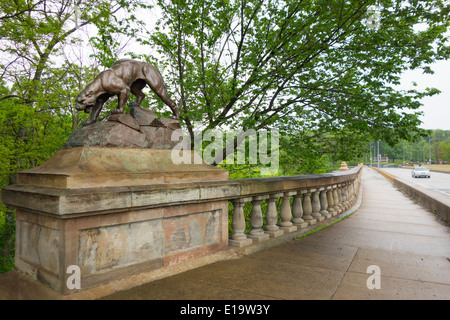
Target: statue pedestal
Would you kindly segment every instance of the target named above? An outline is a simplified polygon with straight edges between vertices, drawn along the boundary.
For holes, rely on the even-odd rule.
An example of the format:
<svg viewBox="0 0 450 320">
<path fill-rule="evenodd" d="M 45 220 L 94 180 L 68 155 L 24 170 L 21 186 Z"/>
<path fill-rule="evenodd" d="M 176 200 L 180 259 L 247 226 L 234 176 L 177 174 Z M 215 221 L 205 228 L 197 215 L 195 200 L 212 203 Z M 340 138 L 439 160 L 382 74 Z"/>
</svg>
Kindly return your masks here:
<svg viewBox="0 0 450 320">
<path fill-rule="evenodd" d="M 2 201 L 9 207 L 16 209 L 16 269 L 61 294 L 65 295 L 78 291 L 67 286 L 67 279 L 73 274 L 67 270 L 71 266 L 78 267 L 81 273 L 81 290 L 153 270 L 177 264 L 226 249 L 228 245 L 228 201 L 223 200 L 224 189 L 223 182 L 228 179 L 228 172 L 206 164 L 190 164 L 175 165 L 171 160 L 171 150 L 121 148 L 76 147 L 58 150 L 45 164 L 18 174 L 17 184 L 3 188 Z"/>
<path fill-rule="evenodd" d="M 218 180 L 228 180 L 228 171 L 203 163 L 199 164 L 174 164 L 171 157 L 172 150 L 143 149 L 139 148 L 112 148 L 90 147 L 76 147 L 78 148 L 62 149 L 58 151 L 45 163 L 38 167 L 19 173 L 17 179 L 18 184 L 68 189 L 142 185 L 183 182 Z M 193 150 L 190 157 L 194 157 Z"/>
</svg>

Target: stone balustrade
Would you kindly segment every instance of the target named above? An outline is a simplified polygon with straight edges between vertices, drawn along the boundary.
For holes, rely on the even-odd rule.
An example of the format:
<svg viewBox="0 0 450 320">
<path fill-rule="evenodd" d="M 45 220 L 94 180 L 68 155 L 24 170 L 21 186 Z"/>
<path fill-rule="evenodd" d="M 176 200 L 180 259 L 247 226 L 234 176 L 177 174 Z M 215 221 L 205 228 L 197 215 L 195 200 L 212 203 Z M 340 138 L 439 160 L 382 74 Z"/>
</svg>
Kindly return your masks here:
<svg viewBox="0 0 450 320">
<path fill-rule="evenodd" d="M 80 268 L 82 286 L 81 290 L 149 271 L 167 267 L 225 250 L 231 246 L 242 247 L 276 238 L 297 231 L 344 212 L 354 204 L 359 189 L 361 166 L 325 174 L 229 180 L 221 169 L 207 168 L 199 169 L 184 167 L 173 173 L 167 164 L 169 155 L 160 150 L 150 155 L 158 158 L 165 169 L 148 173 L 142 173 L 136 170 L 129 173 L 112 174 L 99 172 L 104 167 L 101 159 L 109 159 L 113 156 L 127 164 L 140 165 L 137 152 L 125 152 L 107 149 L 71 150 L 63 150 L 74 158 L 71 171 L 61 172 L 61 163 L 67 166 L 67 161 L 57 161 L 59 156 L 55 156 L 54 164 L 42 166 L 35 171 L 22 173 L 19 177 L 19 183 L 2 189 L 2 200 L 7 206 L 16 210 L 16 269 L 66 296 L 74 291 L 65 285 L 68 277 L 67 268 L 74 265 Z M 90 161 L 85 163 L 95 165 L 90 174 L 74 169 L 85 157 L 94 157 L 98 153 L 109 156 L 96 157 L 96 162 Z M 247 202 L 253 205 L 247 222 L 244 206 Z M 229 232 L 229 214 L 232 215 L 231 232 Z M 151 178 L 153 182 L 147 185 L 141 182 Z M 233 211 L 229 213 L 229 202 L 233 204 Z M 209 179 L 196 181 L 200 175 Z M 145 162 L 148 157 L 147 153 L 141 157 Z M 81 157 L 77 157 L 81 151 L 86 153 Z M 184 182 L 180 177 L 186 177 L 190 179 Z M 125 157 L 133 157 L 129 162 Z"/>
<path fill-rule="evenodd" d="M 346 173 L 336 172 L 328 174 L 284 177 L 236 180 L 232 181 L 239 184 L 240 196 L 232 200 L 234 211 L 232 219 L 232 233 L 229 240 L 229 245 L 233 246 L 244 247 L 256 242 L 260 242 L 279 237 L 308 227 L 344 212 L 355 205 L 359 189 L 361 166 L 346 170 Z M 250 230 L 245 234 L 246 224 L 243 208 L 244 204 L 249 202 L 253 203 L 250 218 Z M 264 216 L 261 207 L 262 200 L 267 202 L 267 208 Z M 279 211 L 276 202 L 281 202 Z"/>
<path fill-rule="evenodd" d="M 182 162 L 173 161 L 172 132 L 180 127 L 177 121 L 161 118 L 157 122 L 154 113 L 138 109 L 130 115 L 112 115 L 107 122 L 97 123 L 74 132 L 66 145 L 40 166 L 18 173 L 17 183 L 2 189 L 2 202 L 16 211 L 16 233 L 15 268 L 23 274 L 63 295 L 149 272 L 178 265 L 191 260 L 212 255 L 228 249 L 232 246 L 243 247 L 277 238 L 308 227 L 345 211 L 355 202 L 362 167 L 348 168 L 344 161 L 339 170 L 328 174 L 229 180 L 227 171 L 204 163 L 195 151 L 183 152 Z M 81 288 L 67 286 L 71 270 L 79 269 Z M 250 204 L 251 212 L 243 212 Z M 229 212 L 231 202 L 233 210 Z"/>
</svg>

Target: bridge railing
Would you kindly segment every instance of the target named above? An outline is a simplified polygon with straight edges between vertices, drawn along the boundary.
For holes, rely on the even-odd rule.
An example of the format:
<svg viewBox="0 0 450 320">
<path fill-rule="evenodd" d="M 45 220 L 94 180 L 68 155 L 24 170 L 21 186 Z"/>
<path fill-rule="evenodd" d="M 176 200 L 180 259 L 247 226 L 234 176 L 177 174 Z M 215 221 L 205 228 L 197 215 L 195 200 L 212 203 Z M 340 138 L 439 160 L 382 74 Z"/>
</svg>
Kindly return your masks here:
<svg viewBox="0 0 450 320">
<path fill-rule="evenodd" d="M 91 186 L 93 177 L 85 173 L 59 176 L 51 181 L 59 183 L 62 178 L 77 186 L 73 188 L 60 184 L 48 187 L 49 175 L 44 165 L 32 178 L 25 172 L 20 183 L 6 187 L 2 191 L 2 201 L 9 207 L 16 210 L 16 237 L 15 268 L 64 295 L 72 293 L 77 290 L 67 286 L 68 268 L 79 267 L 82 286 L 81 290 L 154 270 L 166 268 L 225 250 L 232 246 L 245 247 L 257 242 L 267 241 L 296 231 L 343 212 L 354 204 L 359 189 L 361 166 L 325 174 L 231 180 L 227 179 L 218 180 L 144 184 L 129 184 L 140 180 L 135 177 L 124 179 L 119 173 L 106 177 L 97 174 L 109 186 Z M 243 206 L 251 202 L 251 210 L 247 221 Z"/>
<path fill-rule="evenodd" d="M 231 200 L 235 211 L 229 213 L 232 215 L 231 233 L 228 245 L 241 247 L 249 245 L 255 242 L 261 242 L 287 234 L 309 226 L 342 213 L 354 205 L 359 191 L 361 167 L 357 166 L 347 171 L 341 171 L 325 174 L 282 177 L 232 180 L 239 184 L 240 194 Z M 251 211 L 249 219 L 250 229 L 244 211 L 244 204 L 251 202 Z M 266 200 L 266 210 L 264 215 L 260 204 Z"/>
</svg>

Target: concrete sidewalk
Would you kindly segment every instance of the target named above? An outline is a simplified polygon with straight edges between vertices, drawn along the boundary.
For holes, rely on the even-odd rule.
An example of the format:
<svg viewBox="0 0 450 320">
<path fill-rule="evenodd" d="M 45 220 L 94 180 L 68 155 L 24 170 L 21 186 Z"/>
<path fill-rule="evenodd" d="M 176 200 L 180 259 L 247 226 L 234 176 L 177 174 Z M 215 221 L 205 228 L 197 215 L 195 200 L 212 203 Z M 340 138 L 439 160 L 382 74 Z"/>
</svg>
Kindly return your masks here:
<svg viewBox="0 0 450 320">
<path fill-rule="evenodd" d="M 363 174 L 363 197 L 361 207 L 348 218 L 315 233 L 266 250 L 211 264 L 107 296 L 102 299 L 150 299 L 159 300 L 186 299 L 205 300 L 209 299 L 222 300 L 318 299 L 322 300 L 337 299 L 450 299 L 450 227 L 397 190 L 392 184 L 375 171 L 365 168 Z M 366 272 L 369 266 L 378 266 L 380 271 L 380 289 L 368 289 L 367 284 L 368 278 L 376 276 Z"/>
</svg>

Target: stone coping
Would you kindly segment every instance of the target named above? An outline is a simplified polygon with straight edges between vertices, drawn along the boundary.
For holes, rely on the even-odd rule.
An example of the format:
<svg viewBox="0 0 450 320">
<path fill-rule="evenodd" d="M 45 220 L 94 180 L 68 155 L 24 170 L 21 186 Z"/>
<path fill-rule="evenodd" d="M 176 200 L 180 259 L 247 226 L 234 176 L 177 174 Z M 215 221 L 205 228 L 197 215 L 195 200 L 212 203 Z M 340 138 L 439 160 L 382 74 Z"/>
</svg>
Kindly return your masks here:
<svg viewBox="0 0 450 320">
<path fill-rule="evenodd" d="M 446 221 L 450 221 L 450 198 L 447 196 L 436 191 L 422 187 L 418 185 L 410 185 L 407 180 L 400 178 L 385 171 L 380 168 L 380 174 L 390 181 L 397 187 L 419 202 L 424 207 L 435 213 L 440 217 Z"/>
<path fill-rule="evenodd" d="M 119 186 L 130 186 L 182 182 L 214 180 L 228 180 L 228 171 L 203 163 L 177 164 L 173 163 L 171 150 L 132 148 L 82 147 L 60 149 L 48 160 L 40 166 L 17 173 L 17 184 L 67 189 L 93 188 Z M 187 159 L 197 157 L 194 151 L 190 151 L 186 155 Z"/>
<path fill-rule="evenodd" d="M 10 207 L 33 211 L 62 218 L 102 213 L 134 210 L 165 206 L 170 206 L 216 200 L 230 200 L 267 194 L 328 186 L 355 180 L 360 172 L 361 167 L 355 167 L 343 172 L 339 171 L 330 173 L 314 175 L 304 175 L 228 180 L 214 180 L 127 186 L 67 189 L 17 184 L 5 187 L 2 191 L 2 202 Z"/>
<path fill-rule="evenodd" d="M 21 273 L 20 271 L 14 270 L 0 275 L 0 300 L 91 300 L 100 299 L 106 296 L 147 283 L 175 275 L 207 265 L 217 262 L 241 258 L 245 256 L 273 248 L 291 241 L 298 237 L 332 225 L 336 222 L 356 212 L 361 207 L 363 191 L 363 185 L 361 182 L 357 198 L 355 205 L 339 215 L 308 227 L 291 233 L 286 234 L 278 238 L 263 242 L 255 242 L 249 246 L 241 248 L 237 247 L 230 247 L 222 251 L 197 258 L 180 264 L 154 270 L 135 275 L 81 291 L 75 292 L 69 295 L 64 295 L 56 292 L 35 280 Z"/>
</svg>

